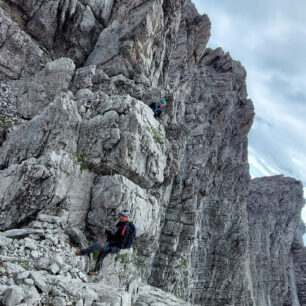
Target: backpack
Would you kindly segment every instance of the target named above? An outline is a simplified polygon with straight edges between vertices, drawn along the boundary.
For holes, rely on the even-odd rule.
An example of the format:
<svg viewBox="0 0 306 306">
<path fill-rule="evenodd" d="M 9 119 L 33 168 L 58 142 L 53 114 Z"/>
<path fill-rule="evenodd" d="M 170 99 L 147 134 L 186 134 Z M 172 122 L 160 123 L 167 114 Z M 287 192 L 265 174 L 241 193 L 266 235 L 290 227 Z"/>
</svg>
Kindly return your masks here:
<svg viewBox="0 0 306 306">
<path fill-rule="evenodd" d="M 128 225 L 129 229 L 129 233 L 127 237 L 126 242 L 124 246 L 124 249 L 130 248 L 131 246 L 134 242 L 136 238 L 136 229 L 135 225 L 131 222 L 130 221 Z"/>
</svg>

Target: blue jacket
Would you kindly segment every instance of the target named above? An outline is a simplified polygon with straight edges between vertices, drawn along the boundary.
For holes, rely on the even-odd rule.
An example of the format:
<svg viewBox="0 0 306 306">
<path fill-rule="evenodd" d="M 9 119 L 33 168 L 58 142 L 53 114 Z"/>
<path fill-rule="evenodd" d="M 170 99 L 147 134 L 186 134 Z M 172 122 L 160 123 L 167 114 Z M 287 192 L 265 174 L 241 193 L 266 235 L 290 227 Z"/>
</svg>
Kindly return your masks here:
<svg viewBox="0 0 306 306">
<path fill-rule="evenodd" d="M 154 117 L 156 118 L 160 116 L 162 112 L 163 108 L 158 105 L 160 104 L 156 103 L 152 103 L 149 105 L 151 109 L 152 109 L 154 113 Z"/>
</svg>

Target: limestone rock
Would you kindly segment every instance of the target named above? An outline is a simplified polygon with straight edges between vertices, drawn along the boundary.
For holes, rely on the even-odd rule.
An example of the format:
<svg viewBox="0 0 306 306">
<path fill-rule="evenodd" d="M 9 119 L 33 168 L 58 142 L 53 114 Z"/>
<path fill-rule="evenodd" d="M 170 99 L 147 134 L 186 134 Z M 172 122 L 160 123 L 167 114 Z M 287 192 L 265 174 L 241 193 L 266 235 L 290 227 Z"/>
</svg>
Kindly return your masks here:
<svg viewBox="0 0 306 306">
<path fill-rule="evenodd" d="M 180 81 L 187 87 L 178 88 L 173 97 L 177 101 L 185 101 L 182 112 L 173 112 L 173 122 L 185 120 L 189 130 L 181 134 L 170 134 L 172 142 L 178 144 L 176 154 L 184 164 L 179 170 L 173 184 L 169 204 L 166 211 L 159 243 L 159 250 L 153 262 L 149 283 L 171 292 L 186 300 L 191 291 L 194 295 L 191 302 L 203 304 L 218 304 L 221 299 L 225 304 L 238 303 L 249 305 L 249 292 L 245 286 L 246 276 L 243 271 L 245 253 L 247 249 L 247 222 L 240 221 L 246 214 L 246 200 L 249 177 L 247 159 L 247 132 L 251 126 L 254 114 L 252 103 L 247 98 L 244 83 L 243 68 L 237 62 L 232 65 L 238 68 L 230 73 L 221 70 L 216 66 L 203 64 L 201 60 L 196 68 L 192 87 L 188 78 Z M 177 60 L 185 62 L 187 72 L 194 63 L 182 58 L 173 58 L 173 68 L 178 66 Z M 181 49 L 187 52 L 188 32 L 184 39 L 179 41 Z M 185 280 L 193 279 L 197 274 L 200 280 L 193 285 Z M 218 274 L 218 279 L 212 279 L 210 274 L 205 274 L 203 270 Z M 223 286 L 230 294 L 221 294 Z M 176 89 L 176 82 L 170 84 Z M 238 172 L 240 180 L 239 185 L 237 181 Z M 215 244 L 218 240 L 217 252 Z M 227 56 L 224 53 L 222 59 Z M 173 74 L 173 78 L 179 77 Z M 235 89 L 239 86 L 239 92 Z M 183 105 L 177 103 L 178 107 Z"/>
<path fill-rule="evenodd" d="M 149 193 L 124 177 L 119 175 L 115 175 L 113 176 L 102 176 L 93 188 L 92 191 L 92 198 L 91 209 L 88 216 L 88 220 L 90 224 L 98 226 L 103 226 L 107 228 L 112 228 L 117 221 L 119 212 L 125 209 L 129 210 L 131 213 L 131 217 L 134 223 L 137 224 L 137 235 L 140 236 L 145 235 L 147 240 L 153 240 L 156 234 L 157 236 L 161 212 L 156 198 L 149 195 Z"/>
<path fill-rule="evenodd" d="M 34 281 L 35 285 L 42 291 L 43 291 L 43 292 L 47 290 L 47 284 L 44 279 L 42 275 L 39 272 L 31 271 L 31 277 Z"/>
<path fill-rule="evenodd" d="M 0 39 L 1 43 L 0 54 L 0 80 L 17 79 L 23 76 L 27 76 L 40 70 L 42 65 L 46 63 L 48 57 L 34 40 L 22 30 L 16 22 L 12 21 L 4 10 L 0 6 Z"/>
<path fill-rule="evenodd" d="M 278 177 L 250 180 L 247 153 L 247 135 L 253 122 L 254 108 L 246 89 L 246 72 L 243 66 L 220 48 L 214 50 L 206 48 L 211 26 L 207 15 L 199 15 L 190 0 L 161 1 L 157 0 L 53 0 L 0 0 L 0 217 L 1 242 L 0 292 L 1 298 L 13 288 L 25 296 L 17 302 L 32 305 L 54 304 L 81 305 L 244 305 L 302 305 L 305 300 L 305 249 L 299 239 L 303 232 L 299 218 L 302 205 L 302 186 L 293 179 Z M 93 278 L 86 275 L 93 263 L 88 256 L 74 256 L 75 247 L 86 247 L 101 238 L 101 227 L 111 228 L 117 223 L 118 211 L 128 209 L 137 228 L 137 238 L 132 248 L 106 258 L 101 275 Z M 167 104 L 160 118 L 155 118 L 148 104 L 166 98 Z"/>
<path fill-rule="evenodd" d="M 76 306 L 83 306 L 84 304 L 83 305 L 83 300 L 78 300 L 76 304 Z"/>
<path fill-rule="evenodd" d="M 101 33 L 93 51 L 87 59 L 86 65 L 94 65 L 101 66 L 110 76 L 121 74 L 132 79 L 136 79 L 143 83 L 155 85 L 161 76 L 162 70 L 162 63 L 165 59 L 167 52 L 164 47 L 171 44 L 175 37 L 174 34 L 179 15 L 175 14 L 171 15 L 174 11 L 179 1 L 172 1 L 169 5 L 168 9 L 173 11 L 164 16 L 162 8 L 155 0 L 151 2 L 143 2 L 131 9 L 129 18 L 125 18 L 124 15 L 120 15 L 120 10 L 124 12 L 125 4 L 122 3 L 117 18 L 105 29 Z M 164 31 L 168 32 L 165 38 Z"/>
<path fill-rule="evenodd" d="M 306 248 L 304 244 L 301 239 L 302 234 L 304 234 L 305 230 L 305 226 L 301 221 L 295 237 L 291 248 L 292 258 L 292 262 L 290 278 L 291 286 L 290 295 L 286 301 L 288 304 L 293 303 L 291 304 L 297 303 L 296 304 L 300 303 L 300 305 L 304 305 L 306 302 L 306 290 L 305 292 L 306 280 L 305 270 L 306 268 Z"/>
<path fill-rule="evenodd" d="M 293 305 L 297 304 L 296 290 L 295 288 L 296 284 L 292 282 L 293 262 L 291 252 L 292 245 L 295 237 L 296 230 L 300 220 L 299 212 L 302 208 L 304 203 L 301 182 L 294 179 L 281 176 L 274 176 L 255 179 L 252 180 L 250 186 L 250 194 L 248 198 L 248 216 L 250 228 L 250 258 L 247 262 L 249 267 L 250 279 L 253 289 L 252 293 L 255 304 L 266 304 L 279 305 L 284 304 L 289 295 L 289 303 Z"/>
<path fill-rule="evenodd" d="M 39 294 L 35 286 L 34 287 L 33 284 L 28 287 L 25 288 L 25 302 L 30 305 L 37 304 L 41 299 Z M 31 280 L 33 281 L 32 278 Z"/>
<path fill-rule="evenodd" d="M 22 9 L 22 10 L 28 18 L 32 17 L 42 4 L 43 2 L 43 0 L 35 1 L 37 0 L 28 0 L 30 1 L 22 0 L 9 0 L 16 5 L 20 8 Z"/>
<path fill-rule="evenodd" d="M 4 247 L 7 246 L 11 245 L 12 241 L 12 239 L 6 237 L 1 234 L 0 235 L 0 245 Z"/>
<path fill-rule="evenodd" d="M 89 88 L 93 86 L 92 80 L 96 70 L 96 66 L 92 65 L 88 66 L 77 69 L 75 74 L 74 81 L 74 86 L 77 90 L 80 89 Z"/>
<path fill-rule="evenodd" d="M 120 289 L 114 290 L 116 289 L 106 285 L 105 284 L 102 288 L 100 283 L 93 283 L 89 284 L 90 288 L 94 290 L 98 293 L 98 298 L 96 298 L 97 304 L 102 304 L 102 305 L 106 304 L 117 305 L 125 305 L 130 306 L 131 304 L 131 297 L 129 293 L 124 291 L 125 290 Z"/>
<path fill-rule="evenodd" d="M 72 78 L 74 72 L 75 66 L 72 60 L 67 58 L 61 58 L 47 64 L 45 69 L 35 75 L 25 86 L 19 94 L 17 101 L 17 110 L 21 116 L 27 119 L 32 118 L 36 115 L 41 113 L 45 106 L 52 102 L 58 93 L 66 91 Z"/>
<path fill-rule="evenodd" d="M 13 306 L 18 304 L 23 300 L 24 296 L 24 294 L 21 288 L 16 286 L 15 286 L 6 290 L 4 294 L 3 301 L 5 305 L 9 306 Z"/>
<path fill-rule="evenodd" d="M 15 273 L 21 273 L 25 271 L 25 270 L 21 265 L 8 262 L 8 263 L 5 264 L 6 267 L 10 272 Z"/>
<path fill-rule="evenodd" d="M 76 143 L 78 126 L 81 120 L 80 116 L 79 116 L 76 103 L 72 100 L 70 94 L 64 94 L 57 97 L 54 102 L 47 107 L 42 114 L 27 122 L 12 133 L 9 139 L 4 143 L 0 149 L 1 151 L 0 163 L 2 167 L 6 167 L 11 164 L 18 163 L 26 159 L 30 159 L 32 157 L 37 157 L 42 151 L 52 147 L 60 149 L 65 149 L 71 152 L 77 152 Z M 28 151 L 25 149 L 29 147 Z"/>
<path fill-rule="evenodd" d="M 25 31 L 28 33 L 40 43 L 58 57 L 62 54 L 68 51 L 68 55 L 74 59 L 77 63 L 83 63 L 87 56 L 92 50 L 100 32 L 103 28 L 102 24 L 103 20 L 99 21 L 98 16 L 102 14 L 103 18 L 108 19 L 112 3 L 108 0 L 98 4 L 98 7 L 105 10 L 95 18 L 92 9 L 90 5 L 86 5 L 86 1 L 70 0 L 56 1 L 49 1 L 43 0 L 35 1 L 11 0 L 21 9 L 16 11 L 23 17 L 20 17 L 22 23 L 26 23 Z M 95 8 L 94 1 L 87 1 Z M 25 14 L 20 14 L 21 10 Z M 60 33 L 60 35 L 55 34 Z"/>
<path fill-rule="evenodd" d="M 165 132 L 163 128 L 154 118 L 151 110 L 138 101 L 128 96 L 125 97 L 115 97 L 111 99 L 107 99 L 103 104 L 100 104 L 99 114 L 83 122 L 80 133 L 79 144 L 80 150 L 84 156 L 84 160 L 94 168 L 101 171 L 110 173 L 114 172 L 127 175 L 131 180 L 146 188 L 152 187 L 154 183 L 163 183 L 165 176 L 165 172 L 169 166 L 166 159 L 170 157 L 169 144 L 165 136 Z"/>
<path fill-rule="evenodd" d="M 30 286 L 30 287 L 34 285 L 35 282 L 33 282 L 35 281 L 29 278 L 26 278 L 24 281 L 25 285 Z"/>
<path fill-rule="evenodd" d="M 23 271 L 25 272 L 21 272 L 20 275 L 19 273 L 17 277 L 20 281 L 21 280 L 25 279 L 29 277 L 30 273 L 29 271 Z"/>
<path fill-rule="evenodd" d="M 24 239 L 24 241 L 25 245 L 24 243 L 25 248 L 28 248 L 32 250 L 36 250 L 37 248 L 37 242 L 34 240 L 29 238 L 25 238 L 27 239 Z"/>
<path fill-rule="evenodd" d="M 27 32 L 33 37 L 44 44 L 48 49 L 52 48 L 55 34 L 56 34 L 57 24 L 57 15 L 59 7 L 59 1 L 43 2 L 28 23 L 26 27 Z"/>
<path fill-rule="evenodd" d="M 133 305 L 142 306 L 150 305 L 152 303 L 160 305 L 168 306 L 173 306 L 186 305 L 186 306 L 193 305 L 197 305 L 195 304 L 191 304 L 183 300 L 176 298 L 170 294 L 166 292 L 156 288 L 149 286 L 144 286 L 144 285 L 139 287 L 139 291 L 138 293 L 139 295 L 136 301 Z"/>
<path fill-rule="evenodd" d="M 56 306 L 65 306 L 66 304 L 66 302 L 64 298 L 60 297 L 55 297 L 53 300 L 53 305 Z"/>
<path fill-rule="evenodd" d="M 57 255 L 52 259 L 52 262 L 58 265 L 59 266 L 61 266 L 64 262 L 63 258 L 61 256 Z"/>
<path fill-rule="evenodd" d="M 19 166 L 14 165 L 7 169 L 0 172 L 0 176 L 3 178 L 0 190 L 2 190 L 0 200 L 1 204 L 1 228 L 4 229 L 10 228 L 14 225 L 20 222 L 26 218 L 36 213 L 39 209 L 39 205 L 34 204 L 40 201 L 39 198 L 41 197 L 47 200 L 53 187 L 52 178 L 50 181 L 50 171 L 44 166 L 37 164 L 35 160 L 28 161 Z M 31 233 L 43 233 L 43 230 L 35 230 Z M 30 200 L 28 205 L 24 206 L 26 199 Z M 11 234 L 10 237 L 19 235 L 17 229 L 16 234 Z M 21 230 L 20 235 L 29 235 L 28 231 L 23 234 Z M 15 203 L 15 206 L 10 206 L 11 201 Z M 19 210 L 22 205 L 23 210 Z"/>
<path fill-rule="evenodd" d="M 58 23 L 57 31 L 62 34 L 59 36 L 55 35 L 54 39 L 52 52 L 58 55 L 66 54 L 68 53 L 69 57 L 73 59 L 78 66 L 84 63 L 94 47 L 99 35 L 103 28 L 101 22 L 95 15 L 90 5 L 86 5 L 86 1 L 68 0 L 63 1 L 59 1 L 59 8 L 57 17 Z M 99 1 L 101 5 L 103 1 Z M 43 33 L 42 29 L 39 30 Z"/>
<path fill-rule="evenodd" d="M 113 6 L 114 0 L 85 0 L 84 3 L 85 3 L 91 7 L 93 13 L 97 19 L 101 21 L 104 26 L 107 26 L 108 24 L 111 13 L 112 8 Z"/>
<path fill-rule="evenodd" d="M 82 248 L 85 248 L 88 244 L 88 243 L 87 239 L 82 230 L 79 229 L 74 227 L 67 227 L 66 229 L 66 233 L 69 237 L 72 243 L 76 244 Z"/>
<path fill-rule="evenodd" d="M 45 235 L 44 234 L 44 230 L 40 229 L 22 228 L 24 229 L 16 229 L 8 230 L 2 233 L 5 237 L 14 238 L 20 238 L 25 237 L 31 234 L 37 234 L 41 236 Z"/>
<path fill-rule="evenodd" d="M 0 149 L 3 150 L 0 157 L 14 163 L 11 154 L 16 156 L 15 162 L 19 159 L 26 159 L 40 154 L 39 152 L 47 147 L 51 148 L 54 142 L 59 145 L 59 150 L 67 145 L 70 156 L 65 153 L 51 151 L 39 160 L 34 159 L 29 159 L 20 165 L 14 165 L 0 172 L 1 176 L 6 178 L 2 180 L 1 189 L 2 198 L 0 198 L 1 203 L 8 203 L 2 206 L 2 211 L 7 215 L 6 206 L 12 213 L 11 217 L 5 217 L 4 226 L 6 229 L 14 223 L 19 222 L 30 215 L 32 215 L 40 210 L 40 206 L 33 203 L 38 202 L 45 206 L 47 202 L 51 206 L 57 204 L 65 198 L 74 205 L 69 207 L 70 211 L 69 222 L 77 224 L 83 220 L 87 213 L 86 207 L 90 204 L 84 204 L 90 193 L 90 187 L 94 176 L 86 171 L 82 171 L 78 163 L 75 144 L 78 138 L 77 132 L 73 128 L 78 126 L 80 118 L 76 109 L 75 116 L 70 114 L 68 110 L 71 106 L 73 108 L 77 106 L 67 97 L 62 99 L 57 100 L 56 104 L 51 104 L 42 115 L 35 118 L 24 128 L 14 134 Z M 9 201 L 23 202 L 23 196 L 29 199 L 34 198 L 36 200 L 29 200 L 29 211 L 18 211 L 17 214 L 13 213 L 16 206 L 12 207 L 8 206 Z M 69 115 L 62 123 L 66 126 L 67 130 L 63 135 L 65 129 L 64 125 L 58 126 L 56 122 L 59 118 L 54 117 L 57 107 L 59 107 L 59 117 Z M 54 167 L 49 170 L 43 165 L 46 163 Z M 37 137 L 36 131 L 40 130 L 41 134 Z M 74 173 L 73 177 L 68 173 Z M 30 147 L 30 151 L 25 148 Z"/>
</svg>

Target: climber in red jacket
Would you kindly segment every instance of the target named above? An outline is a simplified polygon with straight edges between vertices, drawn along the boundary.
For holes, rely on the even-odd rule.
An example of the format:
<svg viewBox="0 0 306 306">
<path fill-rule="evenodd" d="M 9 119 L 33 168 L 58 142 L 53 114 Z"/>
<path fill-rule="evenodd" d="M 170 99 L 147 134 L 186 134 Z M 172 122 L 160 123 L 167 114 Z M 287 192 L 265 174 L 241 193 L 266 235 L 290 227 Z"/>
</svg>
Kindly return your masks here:
<svg viewBox="0 0 306 306">
<path fill-rule="evenodd" d="M 105 243 L 97 242 L 91 246 L 85 249 L 77 249 L 75 253 L 77 255 L 84 255 L 92 253 L 95 251 L 100 251 L 99 256 L 98 256 L 94 270 L 89 273 L 89 275 L 97 275 L 99 272 L 101 270 L 104 258 L 109 254 L 113 254 L 118 253 L 121 249 L 125 248 L 129 242 L 129 237 L 131 233 L 131 228 L 130 223 L 132 223 L 129 218 L 130 214 L 128 211 L 123 211 L 119 213 L 120 220 L 112 230 L 103 229 L 102 232 L 107 234 L 107 242 Z"/>
</svg>

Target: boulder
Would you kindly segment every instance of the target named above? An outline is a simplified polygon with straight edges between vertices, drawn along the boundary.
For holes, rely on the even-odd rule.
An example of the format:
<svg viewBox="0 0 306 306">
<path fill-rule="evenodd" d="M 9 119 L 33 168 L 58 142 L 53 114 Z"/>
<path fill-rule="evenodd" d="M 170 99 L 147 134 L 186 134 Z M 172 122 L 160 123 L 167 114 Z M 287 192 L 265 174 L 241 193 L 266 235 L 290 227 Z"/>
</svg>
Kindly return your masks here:
<svg viewBox="0 0 306 306">
<path fill-rule="evenodd" d="M 54 181 L 50 172 L 45 166 L 40 164 L 38 160 L 33 159 L 25 162 L 20 165 L 14 165 L 2 171 L 0 169 L 0 175 L 2 183 L 0 187 L 0 200 L 1 206 L 0 213 L 0 226 L 2 230 L 10 228 L 21 222 L 30 216 L 35 215 L 43 206 L 47 206 L 52 197 L 52 191 L 54 187 Z M 5 232 L 6 237 L 24 237 L 33 234 L 43 235 L 44 231 L 41 229 L 19 229 Z M 43 204 L 42 200 L 43 198 L 45 202 Z M 15 205 L 9 205 L 13 202 Z"/>
<path fill-rule="evenodd" d="M 111 176 L 101 176 L 92 189 L 92 198 L 91 209 L 88 215 L 88 223 L 100 227 L 112 228 L 117 223 L 119 212 L 123 210 L 129 210 L 131 213 L 131 218 L 137 226 L 137 237 L 145 236 L 148 241 L 154 239 L 153 237 L 158 234 L 159 226 L 159 222 L 161 214 L 157 199 L 149 194 L 147 190 L 143 189 L 125 177 L 120 175 L 115 175 Z M 97 231 L 102 230 L 98 228 Z"/>
<path fill-rule="evenodd" d="M 60 297 L 54 297 L 53 300 L 53 305 L 56 306 L 66 306 L 66 302 L 64 298 Z"/>
<path fill-rule="evenodd" d="M 43 292 L 45 292 L 46 291 L 48 287 L 47 288 L 47 283 L 45 282 L 44 277 L 41 273 L 33 271 L 31 271 L 31 277 L 34 281 L 35 285 L 36 286 Z"/>
<path fill-rule="evenodd" d="M 32 250 L 36 250 L 37 248 L 37 242 L 34 240 L 29 238 L 25 238 L 24 241 L 24 247 L 29 249 Z"/>
<path fill-rule="evenodd" d="M 83 122 L 80 133 L 79 146 L 85 162 L 98 171 L 108 173 L 113 172 L 123 174 L 139 185 L 145 188 L 150 188 L 156 183 L 160 184 L 164 181 L 167 171 L 170 167 L 168 161 L 171 157 L 169 143 L 165 135 L 165 131 L 162 125 L 154 119 L 152 110 L 139 101 L 128 96 L 122 97 L 117 97 L 109 98 L 96 109 L 97 115 Z"/>
<path fill-rule="evenodd" d="M 88 209 L 88 200 L 94 175 L 82 168 L 82 163 L 77 152 L 76 140 L 78 139 L 78 127 L 80 119 L 75 102 L 70 100 L 70 96 L 64 96 L 48 107 L 44 114 L 33 119 L 24 127 L 15 133 L 5 145 L 0 148 L 1 152 L 0 158 L 5 165 L 8 160 L 13 164 L 2 171 L 0 171 L 0 175 L 2 183 L 0 187 L 0 202 L 6 204 L 1 206 L 0 223 L 3 229 L 10 228 L 14 224 L 18 224 L 30 216 L 38 213 L 42 207 L 52 207 L 65 199 L 70 203 L 67 217 L 71 224 L 79 224 L 84 222 Z M 53 146 L 54 142 L 58 144 L 58 151 L 49 151 L 38 160 L 30 157 L 40 155 L 40 150 L 44 150 Z M 18 205 L 27 208 L 22 210 L 17 209 Z M 19 165 L 13 163 L 27 159 Z M 8 205 L 12 201 L 17 204 L 13 206 Z M 52 165 L 49 169 L 44 166 L 45 164 Z M 57 113 L 59 115 L 57 119 L 53 116 Z M 58 121 L 62 122 L 60 126 L 56 125 Z M 53 218 L 53 223 L 60 220 Z M 63 151 L 65 146 L 69 153 Z M 69 111 L 73 109 L 74 115 Z M 27 150 L 24 145 L 31 149 Z M 11 154 L 16 155 L 14 159 Z M 36 134 L 40 129 L 41 133 Z"/>
<path fill-rule="evenodd" d="M 9 272 L 10 273 L 16 273 L 18 274 L 24 272 L 25 270 L 22 266 L 22 264 L 7 262 L 6 264 L 5 262 L 5 266 Z"/>
<path fill-rule="evenodd" d="M 91 7 L 92 10 L 97 19 L 101 21 L 104 26 L 107 26 L 111 13 L 112 8 L 113 6 L 114 0 L 85 0 L 84 2 Z"/>
<path fill-rule="evenodd" d="M 69 237 L 71 242 L 81 247 L 81 248 L 85 248 L 88 244 L 87 238 L 86 237 L 84 233 L 81 229 L 74 227 L 67 227 L 65 231 L 65 232 Z"/>
<path fill-rule="evenodd" d="M 57 274 L 58 271 L 59 273 L 60 268 L 59 267 L 56 263 L 52 263 L 49 268 L 49 270 L 50 270 L 52 274 Z"/>
<path fill-rule="evenodd" d="M 0 235 L 0 245 L 3 247 L 11 245 L 12 241 L 12 239 L 6 237 L 1 234 Z"/>
<path fill-rule="evenodd" d="M 40 229 L 24 228 L 20 228 L 22 229 L 16 229 L 8 230 L 2 233 L 5 237 L 14 238 L 23 238 L 31 234 L 37 234 L 41 236 L 45 235 L 44 234 L 44 230 Z"/>
<path fill-rule="evenodd" d="M 177 305 L 185 306 L 197 305 L 195 304 L 191 304 L 170 294 L 155 287 L 150 286 L 146 285 L 143 285 L 139 287 L 138 292 L 138 297 L 136 301 L 133 305 L 142 306 L 146 305 L 150 305 L 153 301 L 158 305 L 172 306 Z"/>
<path fill-rule="evenodd" d="M 57 17 L 59 6 L 59 1 L 47 1 L 42 3 L 42 4 L 37 10 L 33 18 L 31 18 L 26 27 L 27 32 L 28 32 L 37 40 L 41 41 L 47 48 L 51 49 L 53 45 L 54 38 L 57 28 Z"/>
<path fill-rule="evenodd" d="M 29 119 L 41 113 L 44 108 L 51 102 L 53 101 L 56 95 L 67 90 L 73 75 L 75 67 L 74 63 L 71 59 L 65 58 L 61 58 L 52 62 L 48 62 L 45 68 L 26 83 L 24 87 L 19 94 L 17 100 L 17 109 L 19 114 L 24 118 Z"/>
<path fill-rule="evenodd" d="M 5 305 L 10 306 L 14 306 L 18 304 L 23 300 L 25 295 L 24 294 L 23 290 L 19 287 L 18 286 L 14 286 L 9 288 L 4 292 L 4 295 L 2 300 L 4 304 Z"/>
<path fill-rule="evenodd" d="M 43 65 L 47 62 L 48 58 L 44 51 L 40 48 L 38 43 L 29 35 L 20 28 L 18 24 L 11 19 L 9 17 L 4 10 L 0 6 L 0 36 L 1 40 L 0 57 L 0 80 L 15 79 L 28 76 L 40 70 L 42 65 Z"/>
<path fill-rule="evenodd" d="M 34 281 L 35 282 L 33 279 L 29 279 L 29 280 L 33 281 L 28 283 L 33 283 L 24 288 L 25 294 L 25 298 L 24 298 L 27 305 L 33 305 L 38 304 L 41 299 L 41 297 L 36 288 L 34 285 Z M 39 288 L 38 285 L 37 287 Z"/>
<path fill-rule="evenodd" d="M 30 273 L 29 271 L 24 271 L 22 272 L 17 275 L 17 279 L 19 280 L 23 280 L 29 277 Z"/>
</svg>

